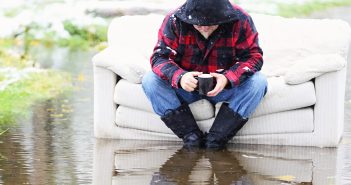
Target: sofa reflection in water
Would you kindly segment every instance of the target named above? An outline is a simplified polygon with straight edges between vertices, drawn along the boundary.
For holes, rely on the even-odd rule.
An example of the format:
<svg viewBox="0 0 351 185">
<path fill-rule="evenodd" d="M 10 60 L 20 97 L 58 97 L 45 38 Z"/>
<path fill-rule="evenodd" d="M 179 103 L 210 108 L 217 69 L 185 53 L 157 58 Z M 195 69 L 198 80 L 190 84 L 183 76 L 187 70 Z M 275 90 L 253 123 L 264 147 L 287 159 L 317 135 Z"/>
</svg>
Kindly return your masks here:
<svg viewBox="0 0 351 185">
<path fill-rule="evenodd" d="M 288 147 L 256 145 L 236 145 L 229 146 L 227 150 L 220 151 L 190 150 L 182 148 L 180 144 L 175 142 L 140 141 L 110 140 L 96 140 L 94 152 L 94 184 L 186 184 L 255 184 L 259 185 L 282 184 L 308 184 L 321 185 L 338 184 L 335 177 L 337 173 L 337 148 L 332 148 Z"/>
</svg>

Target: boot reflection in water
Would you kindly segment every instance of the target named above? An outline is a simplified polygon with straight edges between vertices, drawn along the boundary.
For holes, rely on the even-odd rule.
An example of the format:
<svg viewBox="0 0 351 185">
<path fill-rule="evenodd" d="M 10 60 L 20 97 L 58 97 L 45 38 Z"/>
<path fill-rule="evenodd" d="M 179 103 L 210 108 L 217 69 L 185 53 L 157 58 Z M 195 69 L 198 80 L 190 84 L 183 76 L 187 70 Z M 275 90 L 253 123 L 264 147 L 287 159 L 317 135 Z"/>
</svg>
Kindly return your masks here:
<svg viewBox="0 0 351 185">
<path fill-rule="evenodd" d="M 179 150 L 168 160 L 161 167 L 158 173 L 154 174 L 150 183 L 151 185 L 164 184 L 184 185 L 194 183 L 198 183 L 203 182 L 211 184 L 229 185 L 230 184 L 252 184 L 247 173 L 239 163 L 238 159 L 236 159 L 235 154 L 225 150 L 216 151 L 212 150 L 191 149 L 183 147 Z M 208 169 L 211 169 L 211 174 L 207 178 L 204 176 L 198 181 L 191 178 L 191 174 L 196 171 L 205 174 Z M 203 158 L 208 160 L 210 162 L 210 166 L 206 165 L 202 168 L 194 168 Z"/>
<path fill-rule="evenodd" d="M 212 173 L 210 181 L 210 184 L 228 185 L 232 184 L 249 185 L 253 184 L 249 177 L 249 176 L 244 168 L 240 165 L 239 160 L 235 157 L 235 153 L 233 153 L 225 149 L 216 151 L 207 150 L 204 155 L 206 156 L 205 157 L 209 159 L 212 169 Z"/>
<path fill-rule="evenodd" d="M 170 158 L 162 165 L 159 171 L 159 173 L 154 174 L 150 184 L 152 185 L 161 184 L 167 184 L 182 185 L 189 184 L 189 177 L 194 167 L 199 160 L 203 155 L 203 151 L 199 149 L 193 148 L 188 148 L 184 147 L 180 149 Z"/>
</svg>

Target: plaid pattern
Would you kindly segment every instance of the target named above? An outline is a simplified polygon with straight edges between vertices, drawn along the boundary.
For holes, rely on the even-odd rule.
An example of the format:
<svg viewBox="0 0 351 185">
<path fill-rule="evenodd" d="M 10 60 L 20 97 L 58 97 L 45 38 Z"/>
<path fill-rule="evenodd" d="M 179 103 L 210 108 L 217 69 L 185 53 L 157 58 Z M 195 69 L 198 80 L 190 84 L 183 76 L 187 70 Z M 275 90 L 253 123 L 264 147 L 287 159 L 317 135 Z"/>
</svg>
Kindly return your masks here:
<svg viewBox="0 0 351 185">
<path fill-rule="evenodd" d="M 230 82 L 232 87 L 241 84 L 249 77 L 261 69 L 263 62 L 262 57 L 263 53 L 258 43 L 258 34 L 251 17 L 238 6 L 232 5 L 237 13 L 237 20 L 228 23 L 222 24 L 206 39 L 191 25 L 181 21 L 174 15 L 174 11 L 165 17 L 158 34 L 158 41 L 150 60 L 153 71 L 164 80 L 168 80 L 174 88 L 178 88 L 180 78 L 185 73 L 189 71 L 198 71 L 206 73 L 214 72 L 219 69 L 225 69 L 224 74 Z"/>
</svg>

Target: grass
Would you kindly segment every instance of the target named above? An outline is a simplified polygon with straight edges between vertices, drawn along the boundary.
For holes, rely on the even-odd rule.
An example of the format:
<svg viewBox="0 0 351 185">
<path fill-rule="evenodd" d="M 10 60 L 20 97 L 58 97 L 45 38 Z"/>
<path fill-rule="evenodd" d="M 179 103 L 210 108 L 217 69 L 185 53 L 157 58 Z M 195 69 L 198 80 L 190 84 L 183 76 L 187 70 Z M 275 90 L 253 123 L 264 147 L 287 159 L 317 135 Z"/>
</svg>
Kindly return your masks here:
<svg viewBox="0 0 351 185">
<path fill-rule="evenodd" d="M 0 133 L 0 136 L 7 132 L 9 129 L 8 127 L 6 130 L 2 130 Z M 0 155 L 0 160 L 1 158 L 1 153 Z"/>
<path fill-rule="evenodd" d="M 68 20 L 63 22 L 64 29 L 68 32 L 68 36 L 64 37 L 46 27 L 35 24 L 26 27 L 19 33 L 15 33 L 11 36 L 4 38 L 0 38 L 0 58 L 4 54 L 3 49 L 13 48 L 13 46 L 22 50 L 20 54 L 23 56 L 27 56 L 30 52 L 30 48 L 39 45 L 43 45 L 49 48 L 54 46 L 58 46 L 72 49 L 73 50 L 87 50 L 99 48 L 102 44 L 106 46 L 107 40 L 107 33 L 108 25 L 100 25 L 94 24 L 83 26 L 77 26 L 72 21 L 68 21 Z"/>
<path fill-rule="evenodd" d="M 82 27 L 79 27 L 75 25 L 70 21 L 64 21 L 63 23 L 65 30 L 69 33 L 70 37 L 67 39 L 60 39 L 58 43 L 62 46 L 65 47 L 75 48 L 86 49 L 92 48 L 102 42 L 106 42 L 107 40 L 107 26 L 101 25 L 90 25 Z"/>
<path fill-rule="evenodd" d="M 0 74 L 0 83 L 5 80 L 6 80 L 6 76 L 4 74 Z"/>
<path fill-rule="evenodd" d="M 278 4 L 278 15 L 285 17 L 301 17 L 306 16 L 314 12 L 325 10 L 329 8 L 343 6 L 351 5 L 351 0 L 340 0 L 326 1 L 322 2 L 317 0 L 309 2 L 302 4 Z"/>
<path fill-rule="evenodd" d="M 15 123 L 17 119 L 28 117 L 29 109 L 35 102 L 42 100 L 54 98 L 56 96 L 72 89 L 71 80 L 71 76 L 67 73 L 50 70 L 40 72 L 31 74 L 27 77 L 21 80 L 16 83 L 10 85 L 0 92 L 0 134 L 11 124 Z"/>
<path fill-rule="evenodd" d="M 11 67 L 19 70 L 31 67 L 36 66 L 35 59 L 31 54 L 30 48 L 40 45 L 44 45 L 48 47 L 53 46 L 58 44 L 62 47 L 79 50 L 102 49 L 105 47 L 102 43 L 106 43 L 107 27 L 105 26 L 93 25 L 86 27 L 80 27 L 76 26 L 69 21 L 65 22 L 65 28 L 69 33 L 69 38 L 61 38 L 52 32 L 46 32 L 42 27 L 36 26 L 29 27 L 28 31 L 24 32 L 20 35 L 9 38 L 4 38 L 0 39 L 0 67 Z M 39 73 L 32 73 L 27 77 L 17 82 L 6 87 L 5 90 L 0 91 L 0 132 L 2 135 L 4 130 L 21 118 L 25 118 L 28 114 L 31 106 L 39 101 L 53 98 L 60 94 L 65 92 L 72 87 L 72 83 L 70 75 L 64 72 L 49 70 L 44 70 Z M 37 38 L 35 32 L 40 31 L 45 32 L 44 36 L 45 37 Z M 0 83 L 6 79 L 5 75 L 0 73 Z"/>
<path fill-rule="evenodd" d="M 98 24 L 92 23 L 88 25 L 84 25 L 80 26 L 76 24 L 71 20 L 67 20 L 62 22 L 64 30 L 69 34 L 65 35 L 60 34 L 50 25 L 35 23 L 34 22 L 21 27 L 14 33 L 6 38 L 0 38 L 0 67 L 11 67 L 19 70 L 31 67 L 37 66 L 35 57 L 31 53 L 31 48 L 41 45 L 48 47 L 58 46 L 75 50 L 101 50 L 106 47 L 107 35 L 107 24 Z M 0 136 L 4 133 L 9 125 L 15 123 L 18 119 L 28 117 L 29 110 L 32 105 L 39 101 L 53 98 L 67 91 L 72 88 L 72 83 L 71 76 L 67 73 L 50 70 L 44 70 L 38 73 L 33 73 L 21 80 L 8 86 L 0 92 Z M 19 7 L 3 12 L 5 16 L 15 18 L 21 12 L 24 7 Z M 6 79 L 6 75 L 0 73 L 0 83 Z M 48 3 L 60 1 L 62 0 L 49 0 Z"/>
<path fill-rule="evenodd" d="M 22 69 L 26 67 L 30 67 L 34 65 L 34 62 L 29 55 L 21 54 L 17 51 L 13 50 L 15 48 L 17 40 L 10 41 L 2 40 L 0 38 L 0 44 L 4 43 L 9 44 L 7 43 L 12 42 L 12 49 L 8 49 L 4 47 L 1 47 L 0 50 L 0 66 L 3 67 L 14 67 L 20 69 Z"/>
</svg>

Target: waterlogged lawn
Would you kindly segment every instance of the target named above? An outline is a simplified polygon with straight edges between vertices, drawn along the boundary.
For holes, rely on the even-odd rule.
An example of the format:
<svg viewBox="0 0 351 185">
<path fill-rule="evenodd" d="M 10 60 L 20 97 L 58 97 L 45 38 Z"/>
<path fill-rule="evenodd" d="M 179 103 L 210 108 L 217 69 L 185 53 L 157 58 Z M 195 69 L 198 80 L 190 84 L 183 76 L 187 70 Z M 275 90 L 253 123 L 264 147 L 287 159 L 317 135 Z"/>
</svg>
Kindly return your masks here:
<svg viewBox="0 0 351 185">
<path fill-rule="evenodd" d="M 109 20 L 85 14 L 85 10 L 81 8 L 79 4 L 71 6 L 64 3 L 43 3 L 39 2 L 29 3 L 24 2 L 17 7 L 7 6 L 0 7 L 0 27 L 5 29 L 0 29 L 0 135 L 2 135 L 8 128 L 19 120 L 28 116 L 32 105 L 42 100 L 46 100 L 54 98 L 72 89 L 72 80 L 70 74 L 64 72 L 44 69 L 40 69 L 40 65 L 37 60 L 32 51 L 34 47 L 45 48 L 57 47 L 68 48 L 72 50 L 102 50 L 106 45 L 107 27 Z M 72 13 L 63 14 L 62 10 Z"/>
<path fill-rule="evenodd" d="M 0 134 L 7 129 L 9 125 L 15 123 L 19 119 L 25 118 L 29 113 L 30 107 L 36 102 L 42 100 L 49 99 L 53 98 L 58 95 L 72 90 L 72 82 L 70 74 L 63 72 L 56 71 L 52 70 L 44 70 L 30 74 L 26 77 L 21 79 L 15 83 L 8 85 L 4 90 L 0 91 Z"/>
<path fill-rule="evenodd" d="M 261 13 L 265 14 L 276 15 L 286 17 L 303 17 L 317 11 L 321 11 L 330 8 L 341 6 L 346 6 L 351 5 L 351 0 L 248 0 L 230 0 L 233 2 L 244 8 L 246 10 L 251 13 Z"/>
<path fill-rule="evenodd" d="M 283 3 L 278 4 L 278 15 L 286 17 L 299 17 L 306 16 L 313 12 L 322 11 L 333 7 L 346 6 L 351 5 L 351 0 L 326 0 L 322 1 L 318 0 L 312 0 L 314 1 L 309 1 L 305 3 L 299 4 L 300 3 L 285 4 L 281 4 Z"/>
</svg>

